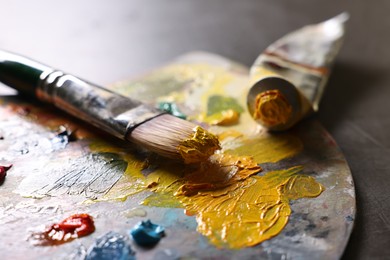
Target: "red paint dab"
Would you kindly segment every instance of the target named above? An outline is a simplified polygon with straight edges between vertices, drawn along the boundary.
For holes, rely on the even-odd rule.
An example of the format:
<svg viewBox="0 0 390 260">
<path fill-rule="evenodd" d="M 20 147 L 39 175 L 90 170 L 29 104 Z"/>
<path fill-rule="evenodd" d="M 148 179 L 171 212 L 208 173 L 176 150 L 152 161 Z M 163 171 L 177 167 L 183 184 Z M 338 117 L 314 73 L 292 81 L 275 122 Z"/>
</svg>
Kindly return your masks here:
<svg viewBox="0 0 390 260">
<path fill-rule="evenodd" d="M 35 245 L 44 246 L 59 245 L 73 240 L 80 237 L 86 236 L 94 232 L 95 228 L 93 219 L 90 215 L 86 214 L 74 214 L 61 222 L 50 226 L 44 232 L 31 234 Z"/>
<path fill-rule="evenodd" d="M 0 166 L 0 184 L 2 184 L 4 182 L 7 172 L 12 166 L 12 163 L 11 165 L 5 166 Z"/>
</svg>

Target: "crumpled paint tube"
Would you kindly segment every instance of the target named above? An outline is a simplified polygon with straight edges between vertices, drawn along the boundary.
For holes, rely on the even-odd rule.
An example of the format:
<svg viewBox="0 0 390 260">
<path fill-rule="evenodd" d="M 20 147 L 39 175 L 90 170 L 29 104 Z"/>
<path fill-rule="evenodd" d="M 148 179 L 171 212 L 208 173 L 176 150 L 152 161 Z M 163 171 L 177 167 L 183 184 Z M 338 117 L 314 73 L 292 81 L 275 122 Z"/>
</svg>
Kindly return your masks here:
<svg viewBox="0 0 390 260">
<path fill-rule="evenodd" d="M 330 73 L 330 69 L 341 46 L 345 31 L 344 26 L 349 17 L 347 13 L 343 13 L 335 17 L 319 24 L 306 26 L 283 37 L 268 47 L 256 60 L 250 71 L 251 85 L 247 97 L 247 103 L 250 114 L 257 122 L 270 130 L 277 131 L 286 130 L 293 126 L 312 112 L 317 111 L 322 94 Z"/>
</svg>

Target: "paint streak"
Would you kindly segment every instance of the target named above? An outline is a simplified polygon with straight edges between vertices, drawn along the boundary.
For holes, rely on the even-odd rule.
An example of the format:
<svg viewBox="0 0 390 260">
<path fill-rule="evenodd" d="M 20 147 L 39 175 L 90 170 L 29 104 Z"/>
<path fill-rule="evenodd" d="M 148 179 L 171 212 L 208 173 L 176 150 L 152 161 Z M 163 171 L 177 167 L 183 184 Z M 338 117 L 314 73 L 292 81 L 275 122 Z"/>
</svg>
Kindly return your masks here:
<svg viewBox="0 0 390 260">
<path fill-rule="evenodd" d="M 12 164 L 11 164 L 7 166 L 1 166 L 0 164 L 0 186 L 3 183 L 7 174 L 7 172 L 12 166 Z"/>
<path fill-rule="evenodd" d="M 205 160 L 217 150 L 221 149 L 218 138 L 214 135 L 206 131 L 202 127 L 196 126 L 193 131 L 194 131 L 193 135 L 186 139 L 180 142 L 179 146 L 177 148 L 183 159 L 186 164 L 193 163 Z"/>
<path fill-rule="evenodd" d="M 23 196 L 39 198 L 49 196 L 80 195 L 90 199 L 96 199 L 101 197 L 112 188 L 116 182 L 120 179 L 127 167 L 127 161 L 123 160 L 120 156 L 114 153 L 106 152 L 92 153 L 87 155 L 83 154 L 79 157 L 73 158 L 65 163 L 63 161 L 55 162 L 45 165 L 45 169 L 42 169 L 33 176 L 29 176 L 23 180 L 19 187 L 19 191 Z"/>
<path fill-rule="evenodd" d="M 244 136 L 243 135 L 241 132 L 234 130 L 226 130 L 228 131 L 223 131 L 223 132 L 218 134 L 217 136 L 220 141 L 222 142 L 229 139 L 236 139 Z"/>
<path fill-rule="evenodd" d="M 265 126 L 270 127 L 275 126 L 281 124 L 286 124 L 290 118 L 292 114 L 292 108 L 282 93 L 278 90 L 271 90 L 260 93 L 256 97 L 255 108 L 253 116 L 255 120 L 260 120 Z"/>
<path fill-rule="evenodd" d="M 145 221 L 143 221 L 138 224 L 132 229 L 131 228 L 130 234 L 134 241 L 139 245 L 148 247 L 149 246 L 153 246 L 158 243 L 163 236 L 165 236 L 164 228 L 161 226 L 153 223 L 149 220 Z"/>
<path fill-rule="evenodd" d="M 155 193 L 151 195 L 150 195 L 141 202 L 142 205 L 145 205 L 155 207 L 174 208 L 181 208 L 182 204 L 174 197 L 172 193 L 166 192 L 158 192 L 160 193 Z"/>
<path fill-rule="evenodd" d="M 75 214 L 60 222 L 47 227 L 45 231 L 32 234 L 31 238 L 34 245 L 41 246 L 46 246 L 59 245 L 73 240 L 80 237 L 86 236 L 94 232 L 95 228 L 93 219 L 90 215 L 86 214 Z"/>
<path fill-rule="evenodd" d="M 101 141 L 96 141 L 90 144 L 90 149 L 97 153 L 114 153 L 119 154 L 124 161 L 127 162 L 127 166 L 124 172 L 120 178 L 113 187 L 106 191 L 106 193 L 101 197 L 93 201 L 110 201 L 114 200 L 119 201 L 124 201 L 130 196 L 138 193 L 143 191 L 147 189 L 147 185 L 145 183 L 145 177 L 142 171 L 148 168 L 148 157 L 138 154 L 134 151 L 129 151 L 129 150 L 119 146 L 115 146 L 108 142 Z M 170 162 L 172 160 L 165 160 L 166 162 Z"/>
</svg>

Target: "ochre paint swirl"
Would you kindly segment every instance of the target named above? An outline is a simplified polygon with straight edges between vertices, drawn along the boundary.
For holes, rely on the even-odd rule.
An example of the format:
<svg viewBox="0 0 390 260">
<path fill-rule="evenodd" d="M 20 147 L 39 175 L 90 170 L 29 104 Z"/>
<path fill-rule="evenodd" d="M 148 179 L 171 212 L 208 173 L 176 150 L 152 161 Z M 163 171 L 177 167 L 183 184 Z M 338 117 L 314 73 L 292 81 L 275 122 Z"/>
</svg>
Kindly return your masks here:
<svg viewBox="0 0 390 260">
<path fill-rule="evenodd" d="M 292 113 L 292 108 L 282 93 L 278 90 L 270 90 L 261 93 L 256 96 L 255 108 L 253 116 L 255 120 L 259 120 L 266 126 L 270 127 L 282 124 L 286 124 L 290 118 Z"/>
</svg>

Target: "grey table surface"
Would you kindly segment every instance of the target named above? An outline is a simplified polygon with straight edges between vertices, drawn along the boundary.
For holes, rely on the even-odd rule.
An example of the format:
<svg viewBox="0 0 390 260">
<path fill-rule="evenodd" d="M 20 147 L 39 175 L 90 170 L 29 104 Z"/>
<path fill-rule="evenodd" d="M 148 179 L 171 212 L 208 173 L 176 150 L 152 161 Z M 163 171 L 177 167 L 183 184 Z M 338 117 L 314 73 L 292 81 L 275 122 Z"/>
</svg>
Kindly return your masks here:
<svg viewBox="0 0 390 260">
<path fill-rule="evenodd" d="M 184 53 L 199 50 L 220 54 L 249 66 L 265 47 L 283 35 L 304 25 L 319 22 L 345 11 L 351 14 L 344 45 L 335 65 L 317 116 L 340 146 L 351 168 L 357 193 L 357 213 L 354 229 L 342 259 L 385 259 L 390 253 L 390 189 L 390 159 L 390 74 L 390 43 L 390 2 L 385 0 L 368 1 L 310 0 L 271 1 L 261 0 L 222 0 L 198 1 L 194 0 L 116 1 L 91 0 L 85 1 L 51 1 L 47 0 L 27 1 L 12 1 L 0 0 L 0 48 L 23 54 L 51 65 L 103 85 L 148 71 L 159 66 Z"/>
</svg>

